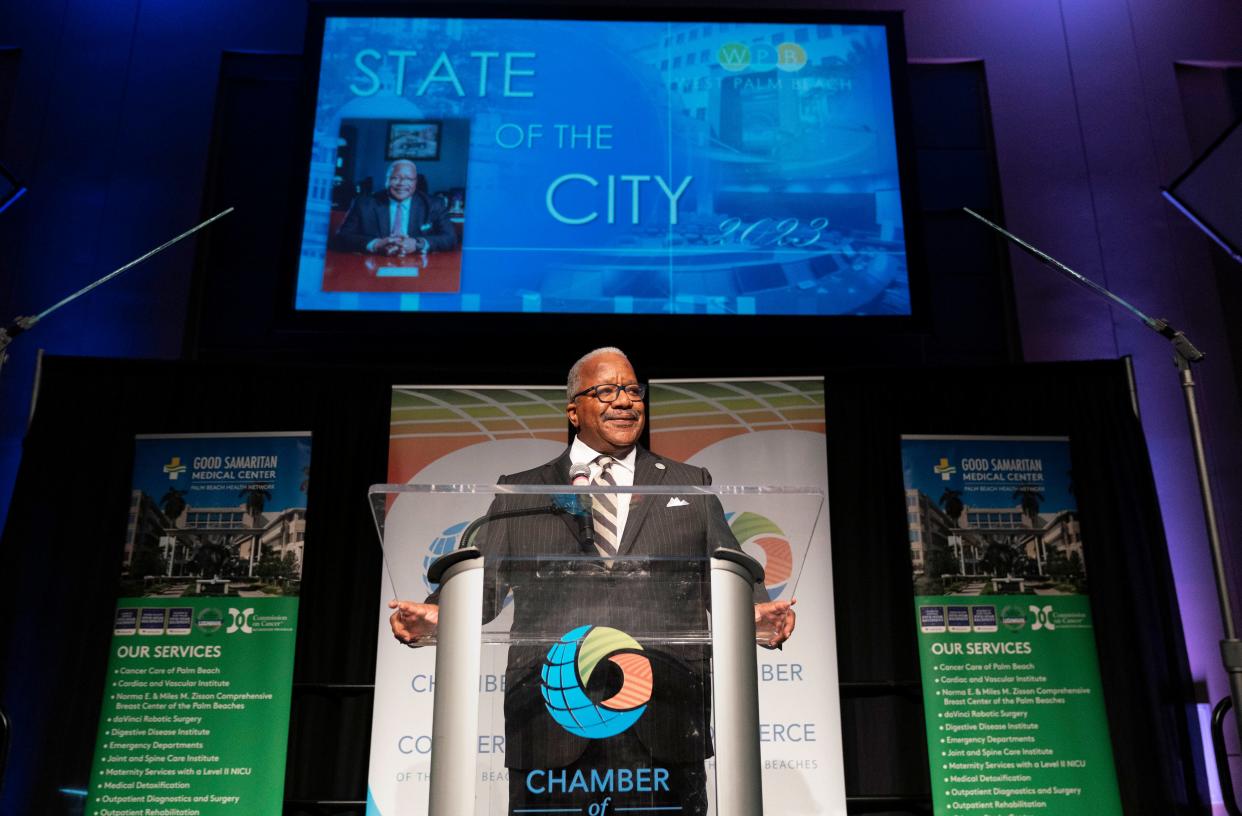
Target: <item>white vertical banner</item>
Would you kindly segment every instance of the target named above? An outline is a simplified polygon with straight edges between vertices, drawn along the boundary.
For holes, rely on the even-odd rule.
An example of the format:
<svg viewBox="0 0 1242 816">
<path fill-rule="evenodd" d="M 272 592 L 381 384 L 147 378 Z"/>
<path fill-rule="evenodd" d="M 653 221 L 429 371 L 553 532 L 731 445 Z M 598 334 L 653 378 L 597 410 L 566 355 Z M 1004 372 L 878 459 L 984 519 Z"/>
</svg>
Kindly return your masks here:
<svg viewBox="0 0 1242 816">
<path fill-rule="evenodd" d="M 797 629 L 783 649 L 759 651 L 760 736 L 763 765 L 764 813 L 785 816 L 804 814 L 846 815 L 830 534 L 827 502 L 822 509 L 803 564 L 790 563 L 790 546 L 780 541 L 798 535 L 791 525 L 805 522 L 763 517 L 731 506 L 727 496 L 722 501 L 735 534 L 745 549 L 765 564 L 767 588 L 772 599 L 790 599 L 793 588 L 785 584 L 790 576 L 801 574 L 796 590 Z M 663 380 L 651 384 L 651 446 L 656 453 L 709 469 L 715 485 L 748 484 L 820 486 L 828 494 L 823 379 L 765 378 L 717 381 Z"/>
<path fill-rule="evenodd" d="M 366 816 L 423 816 L 428 802 L 435 657 L 435 648 L 410 649 L 393 639 L 386 604 L 395 589 L 407 600 L 421 601 L 432 589 L 425 575 L 434 558 L 457 547 L 466 524 L 486 510 L 489 496 L 479 496 L 477 507 L 468 507 L 460 497 L 435 503 L 422 495 L 397 498 L 387 514 L 385 564 L 380 591 L 376 672 Z M 494 484 L 501 474 L 516 472 L 554 459 L 565 449 L 566 433 L 564 387 L 397 387 L 393 389 L 388 478 L 389 483 Z M 503 647 L 485 647 L 481 671 L 480 754 L 480 790 L 492 793 L 478 797 L 476 814 L 493 813 L 489 800 L 507 796 L 508 785 L 503 766 L 503 687 L 506 651 Z"/>
</svg>

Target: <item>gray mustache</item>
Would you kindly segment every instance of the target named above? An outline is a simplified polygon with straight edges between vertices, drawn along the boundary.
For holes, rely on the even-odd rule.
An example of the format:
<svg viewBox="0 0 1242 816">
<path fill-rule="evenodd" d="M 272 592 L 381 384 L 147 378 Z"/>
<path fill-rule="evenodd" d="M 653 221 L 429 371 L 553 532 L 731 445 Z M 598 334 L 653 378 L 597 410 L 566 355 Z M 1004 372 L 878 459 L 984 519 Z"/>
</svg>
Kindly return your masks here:
<svg viewBox="0 0 1242 816">
<path fill-rule="evenodd" d="M 611 412 L 605 415 L 604 419 L 621 419 L 636 420 L 640 417 L 636 411 L 624 411 L 620 412 Z"/>
</svg>

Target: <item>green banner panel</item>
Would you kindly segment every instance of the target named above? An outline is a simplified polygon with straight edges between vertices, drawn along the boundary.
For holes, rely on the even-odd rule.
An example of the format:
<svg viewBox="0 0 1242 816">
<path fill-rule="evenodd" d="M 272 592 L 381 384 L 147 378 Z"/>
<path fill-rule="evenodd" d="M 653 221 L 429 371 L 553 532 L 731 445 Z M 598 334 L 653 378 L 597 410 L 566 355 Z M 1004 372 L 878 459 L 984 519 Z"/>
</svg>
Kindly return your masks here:
<svg viewBox="0 0 1242 816">
<path fill-rule="evenodd" d="M 308 434 L 253 434 L 232 436 L 139 437 L 137 441 L 128 534 L 93 763 L 84 813 L 90 816 L 245 816 L 281 813 L 305 525 L 305 492 L 309 475 L 310 440 Z"/>
<path fill-rule="evenodd" d="M 298 600 L 294 598 L 248 598 L 243 608 L 222 603 L 223 598 L 159 600 L 148 598 L 124 598 L 119 601 L 99 731 L 87 813 L 175 816 L 277 813 L 281 812 L 290 699 L 290 668 L 293 662 Z"/>
<path fill-rule="evenodd" d="M 970 813 L 982 816 L 1122 816 L 1099 672 L 1083 548 L 1069 467 L 1068 441 L 1060 439 L 1024 439 L 903 437 L 907 516 L 915 593 L 915 621 L 919 648 L 934 810 L 939 815 Z"/>
</svg>

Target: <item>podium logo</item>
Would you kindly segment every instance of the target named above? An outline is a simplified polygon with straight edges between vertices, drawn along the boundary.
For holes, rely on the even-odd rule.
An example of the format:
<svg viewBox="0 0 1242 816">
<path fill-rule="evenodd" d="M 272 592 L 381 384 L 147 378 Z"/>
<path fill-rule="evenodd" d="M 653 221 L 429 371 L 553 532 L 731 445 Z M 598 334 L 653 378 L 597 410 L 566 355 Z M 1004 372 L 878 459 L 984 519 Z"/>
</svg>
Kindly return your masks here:
<svg viewBox="0 0 1242 816">
<path fill-rule="evenodd" d="M 770 597 L 775 600 L 779 597 L 792 574 L 793 562 L 792 548 L 787 537 L 776 523 L 766 516 L 747 511 L 739 513 L 727 513 L 726 517 L 734 536 L 745 551 L 758 559 L 764 568 L 764 583 Z"/>
<path fill-rule="evenodd" d="M 241 610 L 230 607 L 228 611 L 232 619 L 230 624 L 226 630 L 226 634 L 230 634 L 240 631 L 245 634 L 251 634 L 253 630 L 250 624 L 251 617 L 254 613 L 254 608 L 248 608 Z"/>
<path fill-rule="evenodd" d="M 633 725 L 644 713 L 652 692 L 652 668 L 639 643 L 627 634 L 614 628 L 583 625 L 568 632 L 549 650 L 541 672 L 543 698 L 548 712 L 559 725 L 571 734 L 590 739 L 602 739 L 618 735 Z M 622 686 L 613 696 L 597 704 L 588 697 L 586 687 L 593 673 L 605 659 L 621 669 L 623 677 Z"/>
<path fill-rule="evenodd" d="M 180 475 L 186 471 L 187 467 L 181 463 L 181 459 L 177 456 L 173 456 L 168 463 L 163 466 L 163 472 L 168 475 L 169 479 L 174 481 L 178 479 Z"/>
</svg>

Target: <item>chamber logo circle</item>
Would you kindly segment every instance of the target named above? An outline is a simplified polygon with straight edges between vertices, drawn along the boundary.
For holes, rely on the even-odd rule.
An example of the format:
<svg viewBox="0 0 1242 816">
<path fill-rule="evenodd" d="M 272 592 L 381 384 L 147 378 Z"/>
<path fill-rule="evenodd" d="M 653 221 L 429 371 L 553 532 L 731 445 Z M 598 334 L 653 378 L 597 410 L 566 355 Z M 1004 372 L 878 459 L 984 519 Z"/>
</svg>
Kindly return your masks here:
<svg viewBox="0 0 1242 816">
<path fill-rule="evenodd" d="M 427 577 L 427 573 L 430 566 L 437 558 L 454 550 L 458 547 L 460 535 L 468 525 L 468 520 L 451 525 L 431 542 L 424 555 L 423 564 L 423 580 L 428 592 L 433 592 L 439 584 L 433 584 Z"/>
<path fill-rule="evenodd" d="M 765 571 L 764 582 L 770 597 L 774 600 L 780 596 L 792 574 L 793 562 L 792 548 L 787 537 L 777 524 L 765 516 L 748 511 L 739 513 L 727 513 L 726 517 L 734 536 L 745 551 L 759 560 Z"/>
<path fill-rule="evenodd" d="M 571 734 L 590 739 L 602 739 L 618 735 L 633 725 L 644 713 L 652 693 L 652 668 L 639 643 L 623 631 L 587 624 L 567 632 L 548 652 L 541 673 L 543 698 L 548 712 L 559 725 Z M 623 674 L 623 685 L 613 696 L 597 704 L 588 697 L 586 687 L 594 671 L 605 660 L 617 666 Z"/>
</svg>

